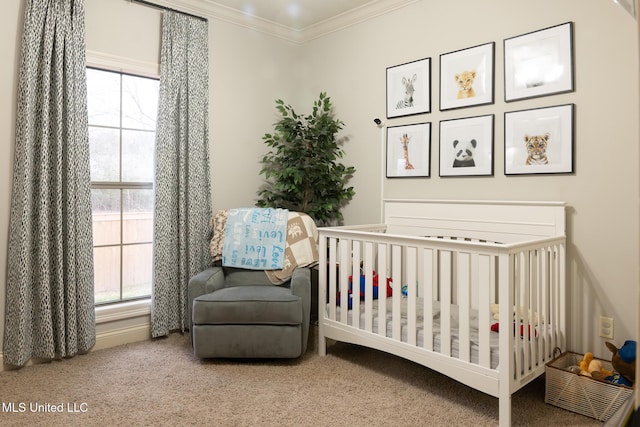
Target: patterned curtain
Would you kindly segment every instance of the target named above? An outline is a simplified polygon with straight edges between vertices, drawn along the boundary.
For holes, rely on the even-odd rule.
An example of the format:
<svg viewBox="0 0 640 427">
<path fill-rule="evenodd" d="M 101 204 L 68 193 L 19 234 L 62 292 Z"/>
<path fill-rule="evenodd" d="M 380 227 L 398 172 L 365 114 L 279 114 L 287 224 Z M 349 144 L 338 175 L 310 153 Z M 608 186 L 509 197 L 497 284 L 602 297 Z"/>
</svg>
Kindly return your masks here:
<svg viewBox="0 0 640 427">
<path fill-rule="evenodd" d="M 30 358 L 63 358 L 87 351 L 95 344 L 92 234 L 86 92 L 83 0 L 26 0 L 21 62 L 18 86 L 15 156 L 8 250 L 8 268 L 4 346 L 4 362 L 22 367 Z"/>
<path fill-rule="evenodd" d="M 209 222 L 211 217 L 209 163 L 208 122 L 208 23 L 204 21 L 173 12 L 166 12 L 163 19 L 160 77 L 160 93 L 156 145 L 155 200 L 154 227 L 154 280 L 151 317 L 151 331 L 153 337 L 163 336 L 174 330 L 185 331 L 188 325 L 187 312 L 187 287 L 189 279 L 211 263 L 207 245 L 210 238 Z"/>
</svg>

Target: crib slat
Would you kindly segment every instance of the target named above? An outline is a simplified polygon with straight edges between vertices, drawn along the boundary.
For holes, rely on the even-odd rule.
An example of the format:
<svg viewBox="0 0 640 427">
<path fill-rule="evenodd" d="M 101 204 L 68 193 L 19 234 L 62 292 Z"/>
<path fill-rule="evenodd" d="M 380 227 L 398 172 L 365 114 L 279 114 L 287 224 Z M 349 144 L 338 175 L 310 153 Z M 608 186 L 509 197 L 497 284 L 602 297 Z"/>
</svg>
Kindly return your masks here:
<svg viewBox="0 0 640 427">
<path fill-rule="evenodd" d="M 552 263 L 551 276 L 552 283 L 551 286 L 551 291 L 554 296 L 550 309 L 550 322 L 553 324 L 557 324 L 563 319 L 560 315 L 560 310 L 564 303 L 563 293 L 559 293 L 558 280 L 558 259 L 557 245 L 554 249 L 554 255 L 555 257 L 553 265 Z M 564 347 L 559 344 L 559 339 L 556 332 L 559 329 L 554 328 L 552 332 L 552 348 L 558 347 L 562 349 Z M 561 330 L 565 330 L 564 325 L 560 325 Z"/>
<path fill-rule="evenodd" d="M 401 301 L 402 293 L 401 295 L 402 272 L 402 245 L 392 245 L 392 286 L 393 290 L 392 295 L 392 338 L 401 342 Z"/>
<path fill-rule="evenodd" d="M 351 265 L 352 289 L 351 299 L 352 303 L 352 326 L 355 328 L 360 328 L 360 295 L 361 253 L 361 240 L 352 240 L 352 265 Z M 345 310 L 346 312 L 346 305 Z"/>
<path fill-rule="evenodd" d="M 516 300 L 522 317 L 522 332 L 516 330 L 516 338 L 520 337 L 519 341 L 522 343 L 523 361 L 523 366 L 522 371 L 518 370 L 515 374 L 519 377 L 523 371 L 525 374 L 531 365 L 531 348 L 529 336 L 529 315 L 531 304 L 531 284 L 533 280 L 534 269 L 531 268 L 531 251 L 526 251 L 522 253 L 522 260 L 523 264 L 522 269 L 522 292 L 520 296 L 521 300 Z M 519 325 L 516 329 L 520 329 Z M 516 323 L 519 321 L 516 318 Z"/>
<path fill-rule="evenodd" d="M 373 300 L 373 278 L 374 266 L 373 243 L 370 241 L 366 241 L 364 245 L 364 263 L 365 285 L 365 298 L 364 302 L 365 306 L 365 330 L 371 332 L 373 329 L 373 318 L 372 314 Z M 384 290 L 380 286 L 382 278 L 381 280 L 380 274 L 378 278 L 379 282 L 378 296 L 382 298 L 381 290 Z"/>
<path fill-rule="evenodd" d="M 422 258 L 424 266 L 423 271 L 424 297 L 424 302 L 423 307 L 424 313 L 423 320 L 424 324 L 423 329 L 423 347 L 430 351 L 433 351 L 433 301 L 435 301 L 435 290 L 437 282 L 437 270 L 435 267 L 437 264 L 437 251 L 433 249 L 424 249 Z"/>
<path fill-rule="evenodd" d="M 489 368 L 491 359 L 490 336 L 490 327 L 488 326 L 491 322 L 489 310 L 482 309 L 490 306 L 491 302 L 490 300 L 491 278 L 491 264 L 494 264 L 491 256 L 484 256 L 476 255 L 474 264 L 476 264 L 473 270 L 477 269 L 478 289 L 480 290 L 478 300 L 478 307 L 480 307 L 478 315 L 478 321 L 479 327 L 478 331 L 479 339 L 478 362 L 480 366 Z"/>
<path fill-rule="evenodd" d="M 337 255 L 337 248 L 338 240 L 332 237 L 328 239 L 329 241 L 329 263 L 326 271 L 322 271 L 322 275 L 328 276 L 328 288 L 329 296 L 328 294 L 329 311 L 328 315 L 330 319 L 335 320 L 336 316 L 336 296 L 337 292 L 336 275 L 331 272 L 336 271 Z M 319 313 L 323 313 L 325 308 L 322 306 Z M 322 267 L 321 265 L 321 270 L 325 270 Z"/>
<path fill-rule="evenodd" d="M 519 326 L 517 325 L 519 317 L 519 313 L 521 302 L 522 288 L 522 283 L 524 279 L 524 270 L 523 272 L 524 257 L 523 253 L 519 252 L 513 257 L 515 266 L 515 276 L 516 280 L 513 289 L 514 294 L 509 304 L 514 306 L 514 314 L 512 314 L 510 318 L 514 320 L 507 323 L 509 334 L 515 337 L 519 336 L 518 330 Z M 521 355 L 522 353 L 522 340 L 513 338 L 515 339 L 514 347 L 516 356 L 515 361 L 514 371 L 511 378 L 514 379 L 521 375 L 523 363 Z M 511 330 L 511 325 L 513 325 L 514 331 Z M 501 315 L 499 319 L 503 319 Z"/>
<path fill-rule="evenodd" d="M 546 309 L 546 300 L 548 281 L 548 252 L 546 247 L 537 250 L 537 280 L 536 309 L 533 321 L 537 336 L 535 343 L 535 357 L 536 365 L 539 366 L 548 360 L 544 351 L 543 342 L 548 339 L 544 313 Z"/>
<path fill-rule="evenodd" d="M 471 270 L 469 253 L 458 253 L 457 260 L 458 306 L 459 314 L 458 312 L 459 324 L 458 328 L 459 340 L 459 358 L 464 361 L 470 362 L 470 345 L 469 322 L 470 310 L 469 312 L 470 302 L 470 280 Z"/>
<path fill-rule="evenodd" d="M 452 255 L 450 251 L 439 251 L 440 256 L 439 263 L 440 280 L 439 281 L 440 294 L 441 298 L 440 303 L 440 352 L 444 355 L 451 356 L 451 315 L 452 293 Z"/>
<path fill-rule="evenodd" d="M 378 334 L 382 336 L 386 336 L 387 322 L 386 323 L 387 302 L 387 298 L 378 297 L 378 315 L 377 320 L 378 330 Z M 378 243 L 378 271 L 380 276 L 384 277 L 385 283 L 385 290 L 386 288 L 386 278 L 389 277 L 387 263 L 387 245 L 383 243 Z"/>
<path fill-rule="evenodd" d="M 499 315 L 501 324 L 509 326 L 500 328 L 499 337 L 499 379 L 501 386 L 499 390 L 500 414 L 500 420 L 502 424 L 510 425 L 510 402 L 511 396 L 510 385 L 514 379 L 515 370 L 518 369 L 515 364 L 510 362 L 514 357 L 514 336 L 513 331 L 510 326 L 513 322 L 513 306 L 515 294 L 515 255 L 507 254 L 500 254 L 498 257 L 498 265 L 497 270 L 498 280 L 501 285 L 499 288 L 499 296 L 500 310 Z M 517 362 L 520 358 L 516 356 L 515 359 Z M 518 355 L 517 349 L 515 355 Z"/>
<path fill-rule="evenodd" d="M 406 296 L 408 305 L 407 310 L 407 343 L 415 346 L 417 341 L 416 325 L 416 321 L 417 281 L 417 251 L 415 247 L 408 247 L 406 257 L 406 282 L 408 295 Z"/>
<path fill-rule="evenodd" d="M 340 303 L 340 322 L 346 324 L 348 319 L 348 280 L 350 264 L 351 250 L 351 241 L 348 239 L 340 239 L 340 254 L 339 281 Z"/>
<path fill-rule="evenodd" d="M 545 361 L 549 361 L 552 355 L 553 349 L 549 349 L 548 343 L 553 342 L 553 328 L 550 315 L 551 311 L 551 306 L 553 295 L 553 253 L 553 246 L 549 246 L 545 248 L 545 285 L 543 291 L 543 306 L 541 309 L 541 324 L 543 325 L 544 337 Z"/>
</svg>

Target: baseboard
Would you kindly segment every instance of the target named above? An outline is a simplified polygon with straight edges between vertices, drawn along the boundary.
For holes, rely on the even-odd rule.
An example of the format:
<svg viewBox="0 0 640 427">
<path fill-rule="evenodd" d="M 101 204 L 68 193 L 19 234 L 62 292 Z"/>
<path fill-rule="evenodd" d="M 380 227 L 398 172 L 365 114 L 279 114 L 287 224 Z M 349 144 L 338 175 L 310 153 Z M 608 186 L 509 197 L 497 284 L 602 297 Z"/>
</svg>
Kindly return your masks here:
<svg viewBox="0 0 640 427">
<path fill-rule="evenodd" d="M 95 351 L 117 346 L 151 339 L 150 324 L 148 323 L 107 331 L 96 335 L 96 343 L 90 351 Z M 5 365 L 3 357 L 3 353 L 0 351 L 0 372 L 7 370 L 17 369 L 17 367 L 10 365 Z M 32 359 L 27 362 L 26 366 L 47 362 L 49 360 L 41 359 Z"/>
<path fill-rule="evenodd" d="M 151 339 L 150 324 L 148 323 L 119 329 L 111 330 L 107 332 L 100 333 L 96 335 L 96 343 L 91 351 L 94 351 L 117 346 Z"/>
</svg>

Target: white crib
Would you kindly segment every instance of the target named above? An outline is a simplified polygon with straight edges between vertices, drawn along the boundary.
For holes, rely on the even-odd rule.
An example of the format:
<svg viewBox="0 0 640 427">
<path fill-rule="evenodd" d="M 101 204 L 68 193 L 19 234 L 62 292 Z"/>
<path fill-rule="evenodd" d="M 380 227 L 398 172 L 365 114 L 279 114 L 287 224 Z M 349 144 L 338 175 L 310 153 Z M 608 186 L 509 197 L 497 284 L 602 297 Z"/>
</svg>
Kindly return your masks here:
<svg viewBox="0 0 640 427">
<path fill-rule="evenodd" d="M 545 363 L 552 359 L 554 347 L 565 348 L 565 204 L 560 202 L 509 202 L 418 200 L 387 200 L 384 204 L 385 224 L 319 228 L 320 260 L 319 281 L 319 354 L 326 355 L 326 338 L 375 348 L 416 362 L 499 399 L 500 426 L 511 425 L 511 394 L 545 372 Z M 386 297 L 385 287 L 388 278 L 393 295 Z M 499 321 L 499 332 L 491 332 L 491 326 Z M 353 282 L 352 298 L 348 297 L 350 282 Z M 374 296 L 374 281 L 378 283 L 378 295 Z"/>
</svg>

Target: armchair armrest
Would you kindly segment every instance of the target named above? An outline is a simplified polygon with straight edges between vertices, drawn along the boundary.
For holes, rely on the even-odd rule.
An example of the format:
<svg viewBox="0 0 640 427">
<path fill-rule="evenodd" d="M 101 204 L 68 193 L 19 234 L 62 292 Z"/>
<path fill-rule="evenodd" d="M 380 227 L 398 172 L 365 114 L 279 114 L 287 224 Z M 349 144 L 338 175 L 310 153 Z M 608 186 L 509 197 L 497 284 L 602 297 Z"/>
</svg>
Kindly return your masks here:
<svg viewBox="0 0 640 427">
<path fill-rule="evenodd" d="M 311 295 L 311 270 L 307 267 L 299 267 L 294 269 L 291 279 L 290 286 L 292 294 L 302 298 L 303 306 L 303 337 L 302 352 L 305 353 L 307 346 L 310 317 Z"/>
<path fill-rule="evenodd" d="M 193 300 L 202 295 L 207 294 L 224 287 L 225 281 L 224 273 L 222 267 L 211 267 L 197 274 L 190 279 L 188 285 L 188 305 L 187 303 L 188 313 L 189 328 L 191 331 L 192 314 Z"/>
</svg>

